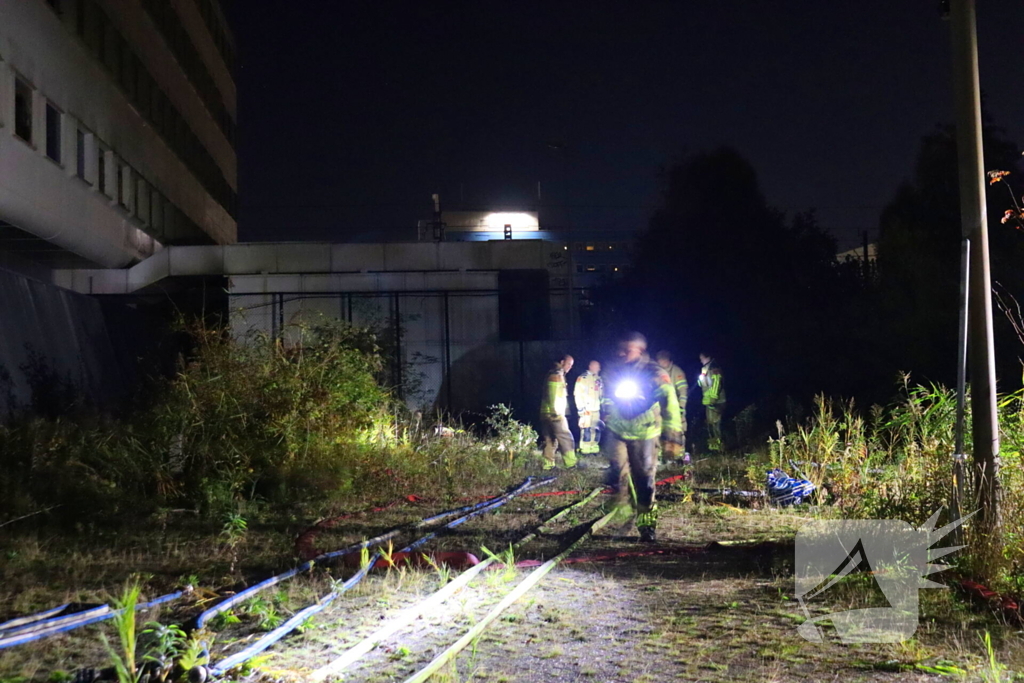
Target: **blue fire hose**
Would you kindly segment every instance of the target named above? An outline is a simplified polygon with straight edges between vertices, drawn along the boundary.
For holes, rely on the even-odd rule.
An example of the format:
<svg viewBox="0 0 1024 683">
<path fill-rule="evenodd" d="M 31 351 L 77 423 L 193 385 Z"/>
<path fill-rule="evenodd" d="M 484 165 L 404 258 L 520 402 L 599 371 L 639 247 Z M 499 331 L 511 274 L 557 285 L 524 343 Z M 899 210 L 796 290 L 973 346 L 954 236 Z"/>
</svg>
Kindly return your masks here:
<svg viewBox="0 0 1024 683">
<path fill-rule="evenodd" d="M 378 536 L 339 550 L 322 554 L 292 569 L 265 580 L 237 593 L 200 614 L 196 620 L 196 628 L 204 628 L 212 617 L 242 602 L 261 591 L 293 577 L 298 574 L 311 570 L 314 565 L 381 544 L 410 529 L 409 525 L 403 525 Z M 415 524 L 412 528 L 422 527 L 458 514 L 481 509 L 526 490 L 524 486 L 531 488 L 547 483 L 547 479 L 532 485 L 532 476 L 513 491 L 493 497 L 475 504 L 439 513 L 423 519 Z"/>
<path fill-rule="evenodd" d="M 245 649 L 225 659 L 208 669 L 208 673 L 214 676 L 219 676 L 247 661 L 280 640 L 311 616 L 323 610 L 337 597 L 358 584 L 373 568 L 381 558 L 379 551 L 373 555 L 367 565 L 349 579 L 337 589 L 326 595 L 315 603 L 297 613 L 282 625 L 267 634 Z M 509 492 L 463 509 L 469 512 L 406 546 L 398 552 L 409 552 L 435 538 L 443 531 L 452 529 L 476 517 L 499 508 L 515 497 L 531 489 L 552 483 L 557 477 L 550 477 L 535 482 L 532 477 L 528 477 L 524 482 Z M 350 548 L 321 555 L 318 559 L 337 556 L 365 548 L 377 539 L 371 539 Z M 442 519 L 451 514 L 442 513 L 429 519 Z M 312 565 L 316 559 L 306 564 Z M 291 571 L 297 572 L 301 567 Z"/>
<path fill-rule="evenodd" d="M 0 636 L 0 649 L 16 646 L 110 619 L 122 613 L 124 610 L 111 610 L 108 605 L 104 605 L 70 615 L 34 622 L 10 630 L 7 635 Z M 136 604 L 135 611 L 146 609 L 175 600 L 183 595 L 184 591 L 178 591 L 157 598 L 151 602 Z"/>
<path fill-rule="evenodd" d="M 0 637 L 2 637 L 4 631 L 8 631 L 25 626 L 25 625 L 47 619 L 64 612 L 72 603 L 66 603 L 34 614 L 16 618 L 0 623 Z"/>
</svg>

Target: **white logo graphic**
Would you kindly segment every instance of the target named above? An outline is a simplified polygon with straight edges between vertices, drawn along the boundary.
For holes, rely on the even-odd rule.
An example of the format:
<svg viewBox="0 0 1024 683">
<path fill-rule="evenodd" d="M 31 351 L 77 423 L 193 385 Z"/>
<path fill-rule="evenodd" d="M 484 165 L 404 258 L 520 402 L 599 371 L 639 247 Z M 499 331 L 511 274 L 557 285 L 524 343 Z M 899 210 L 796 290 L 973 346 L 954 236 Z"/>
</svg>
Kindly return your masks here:
<svg viewBox="0 0 1024 683">
<path fill-rule="evenodd" d="M 847 520 L 815 521 L 801 528 L 796 538 L 796 594 L 807 620 L 798 627 L 798 634 L 812 642 L 823 642 L 823 636 L 819 622 L 831 621 L 842 643 L 901 642 L 911 637 L 917 629 L 919 617 L 918 589 L 946 587 L 924 577 L 944 569 L 946 565 L 928 563 L 958 550 L 964 546 L 933 548 L 946 534 L 963 524 L 973 513 L 935 531 L 939 515 L 939 510 L 919 529 L 901 520 Z M 813 617 L 811 610 L 815 606 L 820 615 Z M 821 608 L 828 609 L 827 613 L 820 614 Z"/>
</svg>

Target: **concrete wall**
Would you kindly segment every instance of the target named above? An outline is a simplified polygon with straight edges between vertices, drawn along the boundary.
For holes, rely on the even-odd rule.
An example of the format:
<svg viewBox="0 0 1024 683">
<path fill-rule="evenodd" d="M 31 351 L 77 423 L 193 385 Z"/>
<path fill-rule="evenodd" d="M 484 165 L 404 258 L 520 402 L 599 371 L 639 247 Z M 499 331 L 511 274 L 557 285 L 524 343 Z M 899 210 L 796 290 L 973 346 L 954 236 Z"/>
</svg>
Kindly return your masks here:
<svg viewBox="0 0 1024 683">
<path fill-rule="evenodd" d="M 160 246 L 149 234 L 158 234 L 159 225 L 147 225 L 132 208 L 119 206 L 116 197 L 116 166 L 126 165 L 129 179 L 136 174 L 218 243 L 235 242 L 237 223 L 208 193 L 186 165 L 133 106 L 124 92 L 73 31 L 76 2 L 61 2 L 64 12 L 58 15 L 44 0 L 0 0 L 0 219 L 106 267 L 122 267 L 152 255 Z M 137 0 L 102 0 L 100 4 L 211 155 L 232 187 L 236 187 L 235 152 L 179 68 L 174 57 Z M 33 139 L 30 144 L 14 135 L 14 92 L 16 75 L 33 88 Z M 45 155 L 45 106 L 48 101 L 60 110 L 63 154 L 59 165 Z M 84 179 L 77 176 L 77 131 L 85 133 L 86 171 Z M 105 155 L 106 195 L 99 191 L 98 171 L 100 154 Z"/>
<path fill-rule="evenodd" d="M 33 405 L 33 390 L 37 401 L 43 398 L 40 393 L 52 392 L 57 399 L 69 398 L 68 392 L 102 405 L 116 397 L 121 387 L 121 370 L 115 356 L 100 303 L 93 298 L 77 294 L 0 270 L 0 319 L 3 323 L 0 339 L 0 419 L 6 419 L 13 410 Z"/>
<path fill-rule="evenodd" d="M 214 275 L 227 275 L 230 323 L 237 339 L 256 332 L 287 339 L 295 325 L 325 316 L 389 331 L 400 340 L 393 348 L 392 377 L 417 385 L 418 391 L 406 394 L 410 408 L 481 412 L 496 402 L 531 406 L 535 398 L 534 376 L 539 377 L 554 357 L 576 344 L 578 321 L 572 315 L 565 244 L 538 240 L 487 242 L 356 244 L 296 243 L 241 244 L 218 247 L 169 247 L 132 268 L 119 270 L 67 270 L 54 272 L 54 283 L 81 293 L 122 294 L 143 291 L 169 278 L 189 278 Z M 547 291 L 539 290 L 551 313 L 549 340 L 522 342 L 503 339 L 499 316 L 501 296 L 537 295 L 533 292 L 501 291 L 501 272 L 507 270 L 547 271 Z"/>
</svg>

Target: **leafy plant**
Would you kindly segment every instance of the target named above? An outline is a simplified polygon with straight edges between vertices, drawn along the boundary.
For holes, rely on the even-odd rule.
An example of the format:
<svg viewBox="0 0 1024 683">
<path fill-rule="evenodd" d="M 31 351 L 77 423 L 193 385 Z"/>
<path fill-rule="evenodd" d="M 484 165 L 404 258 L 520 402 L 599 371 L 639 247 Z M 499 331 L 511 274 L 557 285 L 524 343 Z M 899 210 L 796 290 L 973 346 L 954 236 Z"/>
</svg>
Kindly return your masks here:
<svg viewBox="0 0 1024 683">
<path fill-rule="evenodd" d="M 119 649 L 112 648 L 105 634 L 101 633 L 101 638 L 111 660 L 119 683 L 138 683 L 140 676 L 136 660 L 136 607 L 141 591 L 140 583 L 136 577 L 127 583 L 121 595 L 113 600 L 116 612 L 112 620 L 117 632 Z"/>
</svg>

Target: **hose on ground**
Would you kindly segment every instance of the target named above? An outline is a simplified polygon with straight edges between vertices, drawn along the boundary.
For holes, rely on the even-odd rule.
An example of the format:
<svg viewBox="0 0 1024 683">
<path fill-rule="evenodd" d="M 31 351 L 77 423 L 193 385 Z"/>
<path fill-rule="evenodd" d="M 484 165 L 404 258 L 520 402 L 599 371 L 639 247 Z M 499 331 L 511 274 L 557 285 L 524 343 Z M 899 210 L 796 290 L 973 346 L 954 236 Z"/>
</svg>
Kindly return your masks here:
<svg viewBox="0 0 1024 683">
<path fill-rule="evenodd" d="M 315 603 L 297 613 L 282 625 L 268 633 L 248 647 L 209 668 L 207 672 L 214 676 L 219 676 L 242 664 L 271 646 L 312 616 L 322 610 L 336 598 L 358 584 L 369 572 L 381 558 L 381 553 L 377 552 L 363 568 L 339 587 L 326 595 Z M 552 483 L 556 478 L 551 477 L 535 481 L 533 477 L 529 477 L 514 489 L 482 504 L 472 506 L 469 513 L 447 523 L 441 529 L 432 532 L 408 545 L 399 552 L 410 552 L 434 538 L 444 530 L 449 530 L 483 514 L 496 510 L 517 496 L 531 489 Z M 359 548 L 368 546 L 360 544 Z"/>
<path fill-rule="evenodd" d="M 365 638 L 332 661 L 308 675 L 310 681 L 322 681 L 329 677 L 338 675 L 375 648 L 377 644 L 399 631 L 433 607 L 442 603 L 464 587 L 474 578 L 494 563 L 496 559 L 492 557 L 464 571 L 456 578 L 425 599 L 404 610 L 387 624 Z M 513 548 L 518 549 L 533 540 L 547 526 L 594 499 L 603 489 L 596 488 L 584 498 L 564 508 L 541 523 L 536 529 L 513 544 Z"/>
<path fill-rule="evenodd" d="M 111 610 L 108 604 L 92 609 L 44 622 L 33 624 L 33 628 L 24 628 L 12 633 L 8 636 L 0 637 L 0 649 L 16 646 L 110 619 L 122 613 L 124 610 Z M 157 598 L 151 602 L 140 603 L 135 606 L 136 611 L 147 609 L 175 600 L 184 595 L 184 591 L 178 591 Z"/>
</svg>

